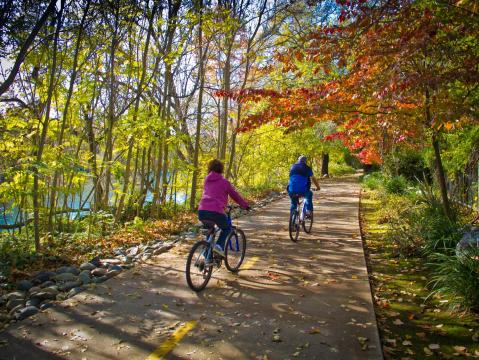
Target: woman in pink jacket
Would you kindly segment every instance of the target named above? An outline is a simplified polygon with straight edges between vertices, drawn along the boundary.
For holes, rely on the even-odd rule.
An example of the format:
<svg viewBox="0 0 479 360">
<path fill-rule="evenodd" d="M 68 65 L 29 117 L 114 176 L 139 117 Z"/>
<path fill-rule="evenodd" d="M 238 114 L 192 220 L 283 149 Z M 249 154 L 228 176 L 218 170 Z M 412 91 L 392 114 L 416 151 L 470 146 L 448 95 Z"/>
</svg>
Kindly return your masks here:
<svg viewBox="0 0 479 360">
<path fill-rule="evenodd" d="M 203 222 L 213 222 L 222 230 L 215 247 L 214 251 L 224 257 L 224 249 L 225 241 L 231 229 L 231 228 L 224 210 L 228 202 L 228 195 L 244 209 L 249 209 L 249 205 L 238 193 L 230 183 L 222 175 L 224 169 L 224 165 L 220 160 L 214 159 L 208 163 L 208 174 L 205 179 L 202 197 L 199 204 L 198 213 L 199 220 Z"/>
</svg>

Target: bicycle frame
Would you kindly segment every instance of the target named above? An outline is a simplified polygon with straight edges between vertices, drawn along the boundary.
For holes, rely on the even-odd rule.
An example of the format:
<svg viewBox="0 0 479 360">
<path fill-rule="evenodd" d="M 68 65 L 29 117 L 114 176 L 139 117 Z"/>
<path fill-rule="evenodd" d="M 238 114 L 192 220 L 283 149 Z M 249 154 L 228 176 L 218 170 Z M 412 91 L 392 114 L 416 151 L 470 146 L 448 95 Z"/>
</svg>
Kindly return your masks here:
<svg viewBox="0 0 479 360">
<path fill-rule="evenodd" d="M 216 243 L 217 234 L 221 233 L 221 229 L 216 225 L 215 224 L 212 232 L 211 229 L 202 229 L 205 231 L 206 241 L 212 245 L 208 248 L 208 252 L 205 257 L 207 259 L 212 260 L 212 251 Z M 231 232 L 232 230 L 233 232 L 236 227 L 232 224 L 231 211 L 235 208 L 232 206 L 228 206 L 226 211 L 227 219 L 228 223 L 231 228 Z M 230 240 L 225 246 L 229 246 L 230 250 L 233 250 L 233 246 Z M 238 239 L 236 239 L 237 245 L 236 243 L 236 248 L 238 251 L 239 247 Z"/>
</svg>

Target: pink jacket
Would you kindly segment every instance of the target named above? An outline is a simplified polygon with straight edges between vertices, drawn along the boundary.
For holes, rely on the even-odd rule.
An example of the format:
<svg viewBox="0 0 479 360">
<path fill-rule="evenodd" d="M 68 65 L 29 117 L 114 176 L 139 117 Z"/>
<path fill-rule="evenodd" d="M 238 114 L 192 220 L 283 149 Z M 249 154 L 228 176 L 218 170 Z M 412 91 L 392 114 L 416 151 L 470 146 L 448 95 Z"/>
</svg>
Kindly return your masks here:
<svg viewBox="0 0 479 360">
<path fill-rule="evenodd" d="M 223 213 L 228 201 L 228 195 L 243 208 L 247 208 L 248 204 L 238 193 L 230 183 L 229 181 L 224 178 L 221 174 L 214 172 L 210 172 L 206 177 L 204 183 L 204 190 L 200 201 L 198 210 L 205 210 L 219 213 Z"/>
</svg>

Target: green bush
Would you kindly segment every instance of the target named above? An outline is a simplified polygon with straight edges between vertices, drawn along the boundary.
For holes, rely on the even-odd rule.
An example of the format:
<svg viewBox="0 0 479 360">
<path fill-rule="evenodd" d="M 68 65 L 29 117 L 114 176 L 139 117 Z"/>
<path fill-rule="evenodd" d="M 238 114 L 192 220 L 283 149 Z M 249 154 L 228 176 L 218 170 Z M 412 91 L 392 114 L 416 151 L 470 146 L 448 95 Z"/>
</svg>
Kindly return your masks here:
<svg viewBox="0 0 479 360">
<path fill-rule="evenodd" d="M 390 177 L 401 176 L 410 181 L 421 180 L 425 179 L 430 180 L 431 176 L 431 173 L 421 153 L 412 149 L 401 149 L 392 153 L 385 157 L 383 168 Z"/>
<path fill-rule="evenodd" d="M 421 255 L 428 256 L 437 252 L 441 252 L 445 253 L 454 248 L 461 235 L 462 223 L 458 215 L 453 215 L 453 219 L 450 219 L 445 216 L 441 203 L 437 195 L 431 188 L 424 187 L 419 194 L 409 188 L 407 194 L 389 194 L 383 200 L 383 204 L 382 209 L 379 214 L 378 222 L 387 223 L 388 227 L 387 238 L 394 246 L 399 255 L 406 256 L 414 256 Z M 457 214 L 457 210 L 453 208 L 453 214 Z"/>
<path fill-rule="evenodd" d="M 444 254 L 438 253 L 433 256 L 434 261 L 431 265 L 434 275 L 432 279 L 434 293 L 445 295 L 450 299 L 450 305 L 458 310 L 467 309 L 477 309 L 479 305 L 479 248 L 472 247 L 463 252 L 463 256 L 459 257 L 449 254 Z"/>
<path fill-rule="evenodd" d="M 355 168 L 343 162 L 330 162 L 329 165 L 329 174 L 333 176 L 339 176 L 351 174 L 355 173 Z"/>
<path fill-rule="evenodd" d="M 381 172 L 373 172 L 368 174 L 367 174 L 362 177 L 362 182 L 365 187 L 372 190 L 376 190 L 381 188 L 384 181 L 384 178 Z"/>
<path fill-rule="evenodd" d="M 401 176 L 396 176 L 391 178 L 390 178 L 385 181 L 384 186 L 387 192 L 391 194 L 405 194 L 408 186 L 408 183 L 405 177 Z"/>
</svg>

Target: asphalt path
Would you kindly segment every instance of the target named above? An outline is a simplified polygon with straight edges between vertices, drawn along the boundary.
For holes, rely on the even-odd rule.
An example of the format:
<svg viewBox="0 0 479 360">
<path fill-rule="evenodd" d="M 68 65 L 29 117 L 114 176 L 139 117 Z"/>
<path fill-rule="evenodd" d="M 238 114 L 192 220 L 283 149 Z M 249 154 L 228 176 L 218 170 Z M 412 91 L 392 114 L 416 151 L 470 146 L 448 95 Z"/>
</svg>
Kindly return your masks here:
<svg viewBox="0 0 479 360">
<path fill-rule="evenodd" d="M 241 272 L 230 274 L 224 266 L 215 272 L 206 289 L 198 294 L 188 288 L 185 278 L 186 256 L 195 239 L 181 243 L 168 252 L 121 274 L 110 280 L 61 303 L 33 317 L 13 325 L 0 335 L 0 359 L 231 359 L 383 359 L 380 346 L 358 221 L 359 186 L 353 177 L 323 182 L 321 191 L 315 193 L 315 221 L 311 235 L 301 232 L 297 243 L 292 242 L 288 235 L 289 198 L 285 197 L 238 220 L 237 225 L 243 229 L 248 239 L 247 253 Z"/>
</svg>

